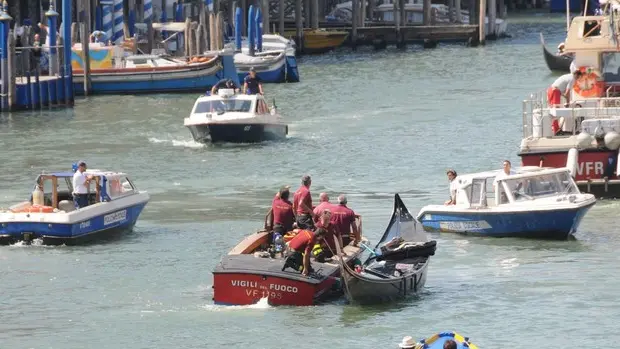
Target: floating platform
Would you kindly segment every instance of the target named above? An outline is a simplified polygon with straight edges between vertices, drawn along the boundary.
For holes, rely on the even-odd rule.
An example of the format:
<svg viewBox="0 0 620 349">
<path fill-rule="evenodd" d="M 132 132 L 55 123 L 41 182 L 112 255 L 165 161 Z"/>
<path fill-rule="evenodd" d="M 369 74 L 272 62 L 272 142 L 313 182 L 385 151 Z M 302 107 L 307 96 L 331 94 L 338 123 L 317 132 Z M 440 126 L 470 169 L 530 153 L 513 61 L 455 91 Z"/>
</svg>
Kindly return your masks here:
<svg viewBox="0 0 620 349">
<path fill-rule="evenodd" d="M 397 45 L 427 42 L 468 42 L 472 43 L 476 41 L 478 37 L 478 25 L 434 25 L 430 26 L 407 26 L 397 29 L 393 27 L 383 26 L 357 28 L 357 41 L 350 34 L 345 44 L 353 46 L 368 45 L 378 46 L 385 45 Z M 351 33 L 352 28 L 343 28 Z"/>
<path fill-rule="evenodd" d="M 15 95 L 13 101 L 9 103 L 9 110 L 13 111 L 31 109 L 38 109 L 43 107 L 72 104 L 72 94 L 69 92 L 69 100 L 67 99 L 66 88 L 67 83 L 71 88 L 71 77 L 67 76 L 63 77 L 59 76 L 21 76 L 15 78 Z"/>
</svg>

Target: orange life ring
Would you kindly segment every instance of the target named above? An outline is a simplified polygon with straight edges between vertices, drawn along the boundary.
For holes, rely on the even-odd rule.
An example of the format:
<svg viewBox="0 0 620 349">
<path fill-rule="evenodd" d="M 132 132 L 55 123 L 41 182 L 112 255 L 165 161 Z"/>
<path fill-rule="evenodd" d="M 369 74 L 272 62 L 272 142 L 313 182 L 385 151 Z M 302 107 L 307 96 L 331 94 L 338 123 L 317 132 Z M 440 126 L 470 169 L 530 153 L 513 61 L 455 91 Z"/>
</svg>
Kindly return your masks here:
<svg viewBox="0 0 620 349">
<path fill-rule="evenodd" d="M 582 97 L 602 97 L 604 94 L 604 82 L 602 79 L 600 72 L 593 68 L 589 67 L 580 67 L 579 70 L 582 74 L 573 84 L 573 91 L 577 94 Z"/>
<path fill-rule="evenodd" d="M 51 206 L 33 205 L 32 206 L 26 207 L 22 209 L 16 210 L 12 210 L 12 212 L 17 213 L 53 213 L 55 209 Z"/>
</svg>

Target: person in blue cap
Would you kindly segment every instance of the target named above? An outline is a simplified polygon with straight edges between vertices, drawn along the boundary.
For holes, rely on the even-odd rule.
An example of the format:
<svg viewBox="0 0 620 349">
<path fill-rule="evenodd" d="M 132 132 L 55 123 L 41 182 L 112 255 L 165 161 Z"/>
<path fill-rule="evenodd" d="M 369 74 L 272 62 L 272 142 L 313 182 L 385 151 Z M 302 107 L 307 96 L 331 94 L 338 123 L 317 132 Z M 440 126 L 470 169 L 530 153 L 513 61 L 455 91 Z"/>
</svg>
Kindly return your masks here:
<svg viewBox="0 0 620 349">
<path fill-rule="evenodd" d="M 260 78 L 257 77 L 256 74 L 254 67 L 251 67 L 249 73 L 250 74 L 246 76 L 244 80 L 244 93 L 248 94 L 253 95 L 258 93 L 263 94 L 262 84 Z"/>
<path fill-rule="evenodd" d="M 91 181 L 94 177 L 91 175 L 86 175 L 85 172 L 87 168 L 85 161 L 79 161 L 77 170 L 74 174 L 72 182 L 73 186 L 73 198 L 76 208 L 82 208 L 88 206 L 88 187 Z"/>
</svg>

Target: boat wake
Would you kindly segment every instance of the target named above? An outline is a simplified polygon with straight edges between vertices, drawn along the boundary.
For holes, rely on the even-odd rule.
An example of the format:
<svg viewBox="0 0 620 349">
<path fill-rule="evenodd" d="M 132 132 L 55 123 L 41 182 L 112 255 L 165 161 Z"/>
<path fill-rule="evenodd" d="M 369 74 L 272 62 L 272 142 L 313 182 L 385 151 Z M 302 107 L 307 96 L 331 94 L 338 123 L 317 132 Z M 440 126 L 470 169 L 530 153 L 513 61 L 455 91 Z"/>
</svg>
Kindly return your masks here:
<svg viewBox="0 0 620 349">
<path fill-rule="evenodd" d="M 234 310 L 257 309 L 269 309 L 273 307 L 268 303 L 268 296 L 260 299 L 257 303 L 249 305 L 231 305 L 231 306 L 211 304 L 203 305 L 202 308 L 209 311 L 225 311 Z"/>
<path fill-rule="evenodd" d="M 172 140 L 153 138 L 155 137 L 149 137 L 149 142 L 157 144 L 163 143 L 166 144 L 172 144 L 170 145 L 177 147 L 196 148 L 204 148 L 205 144 L 200 143 L 196 142 L 193 140 Z"/>
<path fill-rule="evenodd" d="M 29 247 L 33 246 L 46 247 L 46 248 L 51 247 L 58 247 L 56 246 L 44 245 L 42 239 L 38 238 L 34 239 L 29 243 L 22 241 L 15 242 L 15 243 L 8 246 L 13 247 Z M 61 245 L 59 246 L 63 246 L 65 245 Z"/>
</svg>

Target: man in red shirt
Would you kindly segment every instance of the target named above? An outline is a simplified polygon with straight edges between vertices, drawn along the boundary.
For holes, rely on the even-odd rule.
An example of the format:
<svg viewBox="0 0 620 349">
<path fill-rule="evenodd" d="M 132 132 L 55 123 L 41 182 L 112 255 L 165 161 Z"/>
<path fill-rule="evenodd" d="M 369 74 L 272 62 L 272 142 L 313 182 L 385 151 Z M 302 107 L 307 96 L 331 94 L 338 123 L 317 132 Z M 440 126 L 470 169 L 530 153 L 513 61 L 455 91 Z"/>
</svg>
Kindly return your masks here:
<svg viewBox="0 0 620 349">
<path fill-rule="evenodd" d="M 289 200 L 290 193 L 288 187 L 282 187 L 274 199 L 266 221 L 266 230 L 270 230 L 273 229 L 273 231 L 284 235 L 293 229 L 293 223 L 295 218 L 293 213 L 292 204 Z M 267 226 L 267 222 L 271 222 L 271 226 Z"/>
<path fill-rule="evenodd" d="M 354 211 L 347 207 L 347 197 L 342 193 L 338 198 L 338 205 L 334 205 L 331 211 L 331 224 L 340 237 L 342 243 L 347 246 L 350 241 L 350 234 L 352 231 L 355 237 L 354 246 L 357 246 L 361 239 L 356 222 L 356 215 Z"/>
<path fill-rule="evenodd" d="M 304 175 L 302 178 L 302 183 L 299 189 L 295 192 L 294 196 L 293 205 L 293 210 L 296 215 L 296 220 L 298 228 L 303 229 L 314 229 L 314 223 L 312 217 L 313 212 L 312 199 L 310 191 L 311 181 L 311 177 L 308 175 Z"/>
<path fill-rule="evenodd" d="M 329 197 L 327 193 L 323 192 L 319 194 L 319 202 L 320 202 L 313 210 L 313 219 L 315 223 L 319 221 L 321 215 L 324 209 L 331 209 L 332 205 L 329 201 Z"/>
<path fill-rule="evenodd" d="M 325 236 L 325 230 L 321 229 L 319 229 L 315 232 L 307 230 L 300 230 L 298 234 L 288 243 L 291 254 L 286 260 L 282 270 L 283 271 L 288 267 L 302 271 L 302 275 L 306 276 L 311 272 L 310 258 L 312 254 L 312 249 L 314 245 L 322 242 Z"/>
</svg>

